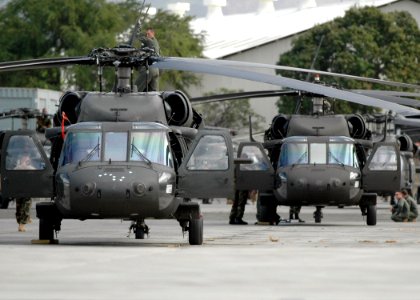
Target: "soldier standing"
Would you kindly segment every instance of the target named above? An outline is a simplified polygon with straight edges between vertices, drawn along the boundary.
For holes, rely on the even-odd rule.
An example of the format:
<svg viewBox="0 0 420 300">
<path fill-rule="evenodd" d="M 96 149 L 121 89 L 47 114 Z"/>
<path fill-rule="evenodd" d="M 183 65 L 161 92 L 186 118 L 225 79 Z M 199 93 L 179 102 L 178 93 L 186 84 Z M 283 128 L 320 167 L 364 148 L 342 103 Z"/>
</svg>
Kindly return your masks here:
<svg viewBox="0 0 420 300">
<path fill-rule="evenodd" d="M 48 115 L 46 108 L 43 108 L 41 116 L 37 117 L 37 129 L 36 127 L 37 132 L 44 133 L 46 128 L 52 127 L 51 126 L 51 121 Z"/>
<path fill-rule="evenodd" d="M 242 219 L 244 214 L 245 208 L 248 198 L 248 191 L 246 190 L 236 190 L 229 218 L 230 219 L 229 224 L 234 225 L 246 225 L 249 224 Z"/>
<path fill-rule="evenodd" d="M 152 91 L 157 91 L 159 88 L 159 70 L 156 68 L 149 68 L 142 65 L 139 69 L 139 75 L 135 83 L 137 86 L 139 92 Z M 139 39 L 143 46 L 149 48 L 153 49 L 156 55 L 159 56 L 160 54 L 160 47 L 158 42 L 155 36 L 155 32 L 153 28 L 148 28 L 146 31 L 146 36 Z"/>
<path fill-rule="evenodd" d="M 18 232 L 26 232 L 25 226 L 27 223 L 31 223 L 30 212 L 32 202 L 31 198 L 24 197 L 20 198 L 16 198 L 16 220 L 18 224 Z M 31 159 L 28 153 L 26 153 L 21 156 L 16 165 L 15 170 L 34 170 L 35 168 L 32 163 Z"/>
</svg>

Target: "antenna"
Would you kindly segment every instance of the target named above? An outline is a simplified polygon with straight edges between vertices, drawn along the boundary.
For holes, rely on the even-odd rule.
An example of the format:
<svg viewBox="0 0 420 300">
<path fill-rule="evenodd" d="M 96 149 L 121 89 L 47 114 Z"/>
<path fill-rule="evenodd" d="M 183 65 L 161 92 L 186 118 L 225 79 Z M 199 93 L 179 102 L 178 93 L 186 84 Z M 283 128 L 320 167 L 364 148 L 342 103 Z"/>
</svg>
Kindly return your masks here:
<svg viewBox="0 0 420 300">
<path fill-rule="evenodd" d="M 250 114 L 249 116 L 249 127 L 250 141 L 252 142 L 256 142 L 256 141 L 253 137 L 252 122 L 252 118 Z"/>
<path fill-rule="evenodd" d="M 148 13 L 149 7 L 150 9 L 150 4 L 147 4 L 145 12 L 143 13 L 145 6 L 145 0 L 143 0 L 139 12 L 140 10 L 139 16 L 137 19 L 134 27 L 128 44 L 131 46 L 133 46 L 135 40 L 138 34 L 141 29 L 141 26 Z"/>
</svg>

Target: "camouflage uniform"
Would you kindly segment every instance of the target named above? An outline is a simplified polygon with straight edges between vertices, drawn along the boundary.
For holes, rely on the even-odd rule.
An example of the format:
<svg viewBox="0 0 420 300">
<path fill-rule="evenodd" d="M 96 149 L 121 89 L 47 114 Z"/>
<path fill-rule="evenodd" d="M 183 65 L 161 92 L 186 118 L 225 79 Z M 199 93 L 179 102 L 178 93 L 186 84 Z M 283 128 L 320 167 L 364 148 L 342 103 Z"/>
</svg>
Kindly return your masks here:
<svg viewBox="0 0 420 300">
<path fill-rule="evenodd" d="M 391 218 L 392 220 L 396 222 L 400 222 L 407 221 L 408 219 L 409 214 L 409 210 L 410 210 L 408 202 L 403 198 L 399 199 L 397 204 L 394 206 L 393 211 Z"/>
<path fill-rule="evenodd" d="M 147 74 L 147 68 L 142 65 L 139 69 L 139 75 L 135 82 L 138 88 L 139 92 L 151 91 L 155 91 L 159 90 L 159 70 L 156 68 L 149 68 L 149 74 Z M 141 39 L 142 43 L 145 47 L 154 48 L 156 55 L 160 56 L 160 47 L 158 42 L 156 38 L 148 38 L 146 37 Z"/>
<path fill-rule="evenodd" d="M 244 214 L 245 208 L 248 198 L 248 191 L 246 190 L 236 190 L 235 193 L 235 198 L 234 198 L 229 218 L 230 220 L 229 224 L 248 224 L 242 220 Z"/>
<path fill-rule="evenodd" d="M 17 198 L 16 201 L 16 220 L 18 224 L 26 224 L 29 222 L 30 218 L 30 211 L 31 205 L 32 203 L 31 198 Z"/>
<path fill-rule="evenodd" d="M 36 127 L 37 132 L 44 133 L 46 128 L 52 127 L 51 126 L 51 121 L 47 115 L 43 114 L 43 115 L 37 118 L 37 129 Z"/>
<path fill-rule="evenodd" d="M 408 195 L 406 198 L 407 204 L 408 202 L 409 208 L 408 221 L 410 221 L 411 222 L 416 220 L 418 216 L 418 211 L 416 202 L 412 197 Z"/>
</svg>

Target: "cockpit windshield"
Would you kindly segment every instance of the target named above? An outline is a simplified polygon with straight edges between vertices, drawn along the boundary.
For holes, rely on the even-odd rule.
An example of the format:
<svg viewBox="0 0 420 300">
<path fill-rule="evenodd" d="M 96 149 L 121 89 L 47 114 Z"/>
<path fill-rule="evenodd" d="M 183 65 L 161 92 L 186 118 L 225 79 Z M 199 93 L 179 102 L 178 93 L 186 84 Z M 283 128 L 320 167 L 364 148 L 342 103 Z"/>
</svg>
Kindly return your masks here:
<svg viewBox="0 0 420 300">
<path fill-rule="evenodd" d="M 128 161 L 144 161 L 148 163 L 155 163 L 173 167 L 173 160 L 167 137 L 166 131 L 143 131 L 121 132 L 85 132 L 78 131 L 68 133 L 60 159 L 60 165 L 75 163 L 86 161 Z"/>
<path fill-rule="evenodd" d="M 131 161 L 143 161 L 148 160 L 154 163 L 165 165 L 173 168 L 173 161 L 172 154 L 170 150 L 167 137 L 166 132 L 162 131 L 140 131 L 138 132 L 132 132 L 131 139 L 131 143 L 129 159 Z"/>
<path fill-rule="evenodd" d="M 67 134 L 66 139 L 60 159 L 60 165 L 65 165 L 71 163 L 76 163 L 80 161 L 101 161 L 101 152 L 102 136 L 101 132 L 71 132 Z"/>
<path fill-rule="evenodd" d="M 358 164 L 354 144 L 350 143 L 286 143 L 282 145 L 279 162 L 279 166 L 283 167 L 291 165 L 314 164 L 336 164 L 350 166 L 358 168 Z"/>
</svg>

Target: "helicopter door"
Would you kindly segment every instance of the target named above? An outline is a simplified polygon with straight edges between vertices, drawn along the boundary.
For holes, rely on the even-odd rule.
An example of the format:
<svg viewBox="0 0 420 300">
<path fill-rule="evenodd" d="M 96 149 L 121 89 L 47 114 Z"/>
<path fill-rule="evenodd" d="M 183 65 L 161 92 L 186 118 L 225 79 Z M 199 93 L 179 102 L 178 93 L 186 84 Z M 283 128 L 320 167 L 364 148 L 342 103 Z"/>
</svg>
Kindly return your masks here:
<svg viewBox="0 0 420 300">
<path fill-rule="evenodd" d="M 401 177 L 401 164 L 399 148 L 395 142 L 377 142 L 374 146 L 365 166 L 364 166 L 362 174 L 363 188 L 364 191 L 380 193 L 392 193 L 400 189 Z"/>
<path fill-rule="evenodd" d="M 7 131 L 4 136 L 1 152 L 1 192 L 3 197 L 11 197 L 15 198 L 26 197 L 51 197 L 53 194 L 53 169 L 45 153 L 43 148 L 34 131 L 26 130 L 21 130 L 17 131 Z"/>
<path fill-rule="evenodd" d="M 239 144 L 238 153 L 238 158 L 247 158 L 253 161 L 251 164 L 240 164 L 236 165 L 236 189 L 241 190 L 257 189 L 261 191 L 274 190 L 274 170 L 261 144 L 253 142 L 244 142 Z"/>
<path fill-rule="evenodd" d="M 178 195 L 185 198 L 201 198 L 232 197 L 234 190 L 234 180 L 233 149 L 230 134 L 225 130 L 200 130 L 197 135 L 178 171 L 179 175 L 178 186 Z"/>
</svg>

